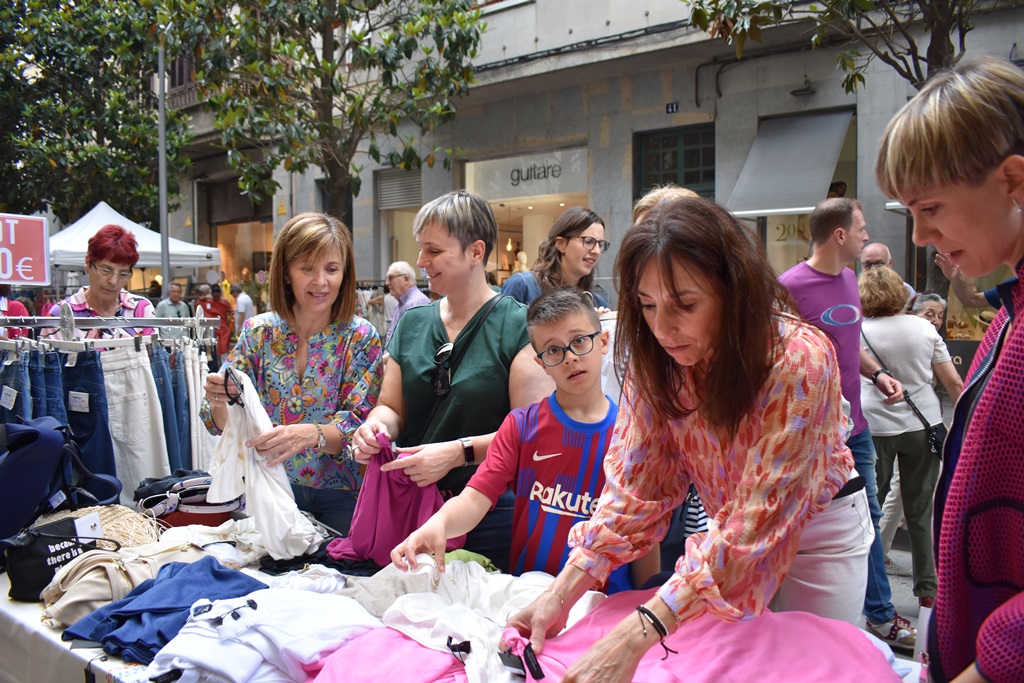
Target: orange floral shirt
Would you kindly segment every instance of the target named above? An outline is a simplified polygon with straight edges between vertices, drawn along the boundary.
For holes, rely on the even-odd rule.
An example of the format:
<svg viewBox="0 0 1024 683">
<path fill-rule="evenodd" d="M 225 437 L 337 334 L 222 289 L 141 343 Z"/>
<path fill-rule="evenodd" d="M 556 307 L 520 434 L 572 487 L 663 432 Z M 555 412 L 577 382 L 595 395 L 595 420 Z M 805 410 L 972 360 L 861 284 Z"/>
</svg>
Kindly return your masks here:
<svg viewBox="0 0 1024 683">
<path fill-rule="evenodd" d="M 657 593 L 684 623 L 707 612 L 731 621 L 759 615 L 784 578 L 797 551 L 801 528 L 814 514 L 826 508 L 849 477 L 854 461 L 845 441 L 849 428 L 842 406 L 839 370 L 833 346 L 818 329 L 787 316 L 778 318 L 782 340 L 771 371 L 750 413 L 733 439 L 724 443 L 699 411 L 659 426 L 628 381 L 624 390 L 613 439 L 604 461 L 606 484 L 593 517 L 571 529 L 569 544 L 572 549 L 568 562 L 602 581 L 613 568 L 643 555 L 666 534 L 672 510 L 682 502 L 692 481 L 709 515 L 708 531 L 690 536 L 673 575 Z M 682 405 L 695 405 L 690 376 L 680 396 Z"/>
</svg>

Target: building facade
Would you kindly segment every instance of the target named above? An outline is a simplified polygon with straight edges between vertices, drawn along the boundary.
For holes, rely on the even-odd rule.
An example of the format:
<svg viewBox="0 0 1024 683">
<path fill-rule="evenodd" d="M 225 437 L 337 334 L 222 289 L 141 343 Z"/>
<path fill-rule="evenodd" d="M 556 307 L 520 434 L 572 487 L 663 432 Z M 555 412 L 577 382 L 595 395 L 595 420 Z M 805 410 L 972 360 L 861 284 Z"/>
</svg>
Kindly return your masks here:
<svg viewBox="0 0 1024 683">
<path fill-rule="evenodd" d="M 476 63 L 478 82 L 459 105 L 457 119 L 432 133 L 424 142 L 455 150 L 450 171 L 441 165 L 410 172 L 365 165 L 361 190 L 348 213 L 355 240 L 359 279 L 380 281 L 392 260 L 415 262 L 417 250 L 411 231 L 412 219 L 420 205 L 452 189 L 467 188 L 490 200 L 500 227 L 499 245 L 490 265 L 503 280 L 523 257 L 531 264 L 550 225 L 569 206 L 584 204 L 604 218 L 611 247 L 598 266 L 598 282 L 615 300 L 612 265 L 635 198 L 652 185 L 672 181 L 715 199 L 741 216 L 764 239 L 769 259 L 780 272 L 807 256 L 806 215 L 835 182 L 862 201 L 871 239 L 889 245 L 897 269 L 911 283 L 923 282 L 923 255 L 912 246 L 907 215 L 877 190 L 873 167 L 880 135 L 892 115 L 914 94 L 914 88 L 883 63 L 872 63 L 860 92 L 845 94 L 836 62 L 840 49 L 811 49 L 806 26 L 768 31 L 764 42 L 747 44 L 743 60 L 737 60 L 732 47 L 688 26 L 688 6 L 678 0 L 503 0 L 483 5 L 487 28 Z M 275 232 L 296 212 L 324 209 L 318 174 L 277 173 L 281 189 L 271 202 L 255 208 L 240 196 L 222 155 L 211 147 L 194 157 L 192 177 L 183 180 L 181 210 L 170 218 L 172 227 L 191 224 L 182 237 L 221 247 L 229 280 L 265 267 Z M 977 15 L 967 43 L 969 53 L 1011 54 L 1024 17 L 1024 10 L 1008 9 Z M 198 115 L 199 148 L 213 136 L 206 131 Z"/>
</svg>

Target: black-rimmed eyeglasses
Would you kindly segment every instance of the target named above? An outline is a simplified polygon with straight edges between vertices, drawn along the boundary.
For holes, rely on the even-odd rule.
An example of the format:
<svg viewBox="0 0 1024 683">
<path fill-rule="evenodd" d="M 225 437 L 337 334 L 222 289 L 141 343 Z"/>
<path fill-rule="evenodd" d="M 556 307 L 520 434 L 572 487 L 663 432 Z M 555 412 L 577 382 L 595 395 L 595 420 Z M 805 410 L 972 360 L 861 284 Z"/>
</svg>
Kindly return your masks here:
<svg viewBox="0 0 1024 683">
<path fill-rule="evenodd" d="M 236 377 L 235 372 L 229 366 L 225 370 L 224 392 L 229 405 L 237 405 L 244 408 L 244 404 L 241 397 L 243 392 L 243 388 L 240 380 Z M 234 386 L 235 389 L 233 395 L 229 388 L 229 384 Z"/>
<path fill-rule="evenodd" d="M 436 396 L 444 396 L 449 393 L 451 385 L 451 375 L 448 363 L 454 347 L 453 343 L 447 342 L 440 347 L 435 353 L 434 360 L 436 367 L 431 380 L 431 385 Z"/>
<path fill-rule="evenodd" d="M 586 250 L 589 251 L 599 248 L 601 253 L 605 253 L 610 246 L 610 242 L 603 240 L 599 240 L 590 236 L 584 236 L 576 235 L 572 236 L 581 240 Z"/>
<path fill-rule="evenodd" d="M 553 346 L 535 355 L 542 361 L 545 366 L 552 367 L 559 365 L 563 362 L 568 351 L 572 351 L 576 356 L 581 357 L 591 352 L 594 347 L 594 338 L 602 332 L 600 330 L 587 335 L 582 335 L 570 341 L 569 345 L 563 346 Z"/>
</svg>

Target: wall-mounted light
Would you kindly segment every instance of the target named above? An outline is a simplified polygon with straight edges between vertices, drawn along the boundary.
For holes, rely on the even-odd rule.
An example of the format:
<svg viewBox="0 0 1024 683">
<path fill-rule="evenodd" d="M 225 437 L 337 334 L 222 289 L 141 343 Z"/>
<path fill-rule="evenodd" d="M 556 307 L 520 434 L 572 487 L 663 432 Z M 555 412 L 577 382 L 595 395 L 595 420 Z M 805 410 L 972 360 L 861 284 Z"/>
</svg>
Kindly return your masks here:
<svg viewBox="0 0 1024 683">
<path fill-rule="evenodd" d="M 508 240 L 506 247 L 506 250 L 510 252 L 513 250 L 513 245 L 511 237 L 509 237 Z"/>
<path fill-rule="evenodd" d="M 807 96 L 815 94 L 816 90 L 812 87 L 809 80 L 805 76 L 804 86 L 800 88 L 791 91 L 791 95 L 799 97 L 802 96 Z"/>
<path fill-rule="evenodd" d="M 193 227 L 193 222 L 191 216 L 191 214 L 186 214 L 185 220 L 184 223 L 184 227 L 189 228 Z"/>
<path fill-rule="evenodd" d="M 279 204 L 277 211 L 277 215 L 286 215 L 286 209 L 284 204 L 282 200 Z"/>
<path fill-rule="evenodd" d="M 560 207 L 564 207 L 565 206 L 565 202 L 560 202 L 559 205 Z"/>
<path fill-rule="evenodd" d="M 529 210 L 533 210 L 534 207 L 532 206 L 528 206 L 527 209 Z"/>
</svg>

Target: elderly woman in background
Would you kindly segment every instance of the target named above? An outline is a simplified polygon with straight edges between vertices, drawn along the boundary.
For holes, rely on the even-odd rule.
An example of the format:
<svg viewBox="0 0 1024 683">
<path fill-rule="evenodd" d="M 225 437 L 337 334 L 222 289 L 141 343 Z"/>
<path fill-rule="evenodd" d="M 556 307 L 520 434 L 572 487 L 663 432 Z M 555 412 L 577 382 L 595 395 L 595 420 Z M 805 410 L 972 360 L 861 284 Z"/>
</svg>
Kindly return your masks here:
<svg viewBox="0 0 1024 683">
<path fill-rule="evenodd" d="M 655 206 L 625 235 L 614 270 L 621 286 L 615 360 L 626 367 L 623 401 L 605 462 L 606 486 L 590 520 L 576 524 L 571 533 L 569 563 L 547 590 L 509 621 L 540 652 L 544 639 L 560 632 L 574 603 L 615 567 L 639 557 L 664 536 L 672 510 L 679 505 L 692 481 L 715 524 L 688 538 L 674 575 L 639 609 L 655 628 L 647 628 L 643 617 L 631 613 L 569 668 L 570 680 L 630 681 L 644 653 L 659 641 L 659 631 L 671 632 L 683 623 L 709 613 L 729 622 L 754 617 L 770 606 L 859 622 L 867 578 L 867 556 L 872 537 L 863 479 L 855 475 L 851 453 L 844 442 L 845 425 L 838 368 L 833 347 L 823 333 L 794 315 L 787 295 L 755 241 L 734 217 L 709 199 L 682 198 Z"/>
<path fill-rule="evenodd" d="M 425 271 L 430 289 L 443 297 L 435 303 L 406 311 L 397 324 L 387 349 L 390 354 L 378 403 L 354 436 L 355 459 L 365 465 L 380 449 L 375 437 L 381 431 L 396 442 L 405 456 L 381 466 L 382 472 L 401 468 L 418 486 L 436 485 L 450 496 L 461 491 L 487 452 L 487 448 L 510 409 L 535 403 L 553 391 L 554 385 L 534 361 L 525 321 L 527 307 L 507 296 L 490 305 L 497 296 L 487 283 L 484 267 L 497 239 L 497 224 L 486 200 L 465 191 L 454 191 L 426 204 L 416 215 L 412 229 L 420 249 L 416 265 Z M 508 491 L 466 540 L 466 548 L 488 556 L 502 571 L 509 571 L 509 552 L 514 496 Z M 453 369 L 453 359 L 461 359 Z"/>
<path fill-rule="evenodd" d="M 904 513 L 898 461 L 893 464 L 889 489 L 882 504 L 882 514 L 879 524 L 883 548 L 887 554 L 891 547 Z M 918 292 L 911 300 L 910 305 L 911 313 L 927 321 L 935 327 L 937 333 L 941 336 L 946 306 L 945 300 L 940 296 L 932 292 Z M 886 557 L 886 570 L 890 575 L 911 576 L 911 571 L 894 564 Z M 945 414 L 946 391 L 939 389 L 933 379 L 932 383 L 943 407 L 942 414 Z"/>
<path fill-rule="evenodd" d="M 530 271 L 514 274 L 506 280 L 502 288 L 502 293 L 524 304 L 529 304 L 543 292 L 565 285 L 575 286 L 582 290 L 592 292 L 596 308 L 608 308 L 608 303 L 602 295 L 592 291 L 595 284 L 593 272 L 603 253 L 607 251 L 609 244 L 605 239 L 605 226 L 603 220 L 591 210 L 581 207 L 572 207 L 564 212 L 553 224 L 545 241 L 540 245 L 538 258 Z"/>
<path fill-rule="evenodd" d="M 348 533 L 362 476 L 357 464 L 345 456 L 353 432 L 373 408 L 381 383 L 380 359 L 382 352 L 377 332 L 369 322 L 355 315 L 356 288 L 354 255 L 349 229 L 337 219 L 323 214 L 305 213 L 296 216 L 281 229 L 274 246 L 269 273 L 269 300 L 271 311 L 247 319 L 227 360 L 229 366 L 250 376 L 275 427 L 247 444 L 273 464 L 284 463 L 299 507 L 342 535 Z M 205 384 L 206 399 L 202 411 L 208 429 L 217 435 L 226 423 L 228 395 L 224 373 L 210 373 Z"/>
<path fill-rule="evenodd" d="M 132 294 L 125 288 L 132 276 L 132 270 L 139 258 L 135 235 L 120 226 L 111 224 L 103 227 L 89 239 L 85 263 L 90 285 L 81 287 L 75 294 L 64 300 L 71 306 L 74 317 L 154 317 L 154 307 L 148 298 Z M 127 328 L 98 328 L 76 331 L 76 336 L 87 338 L 103 338 L 152 334 L 153 328 Z M 60 316 L 60 301 L 49 310 L 52 316 Z"/>
<path fill-rule="evenodd" d="M 936 74 L 893 118 L 882 137 L 875 175 L 880 189 L 909 208 L 914 219 L 913 236 L 916 245 L 932 245 L 968 278 L 982 277 L 1005 263 L 1018 277 L 998 287 L 1003 306 L 989 327 L 969 370 L 962 399 L 957 403 L 943 455 L 943 468 L 935 499 L 936 563 L 939 590 L 928 631 L 929 678 L 937 683 L 1007 682 L 1024 680 L 1024 439 L 1021 435 L 1024 413 L 1024 324 L 1012 322 L 1024 307 L 1024 217 L 1024 72 L 1007 60 L 986 56 L 962 61 L 953 69 Z"/>
<path fill-rule="evenodd" d="M 906 301 L 906 290 L 901 277 L 891 268 L 882 266 L 863 271 L 857 281 L 864 317 L 862 339 L 871 354 L 901 382 L 905 395 L 918 409 L 930 425 L 942 425 L 940 402 L 932 383 L 938 378 L 955 400 L 964 386 L 954 367 L 945 344 L 932 325 L 920 316 L 902 314 Z M 932 607 L 937 588 L 933 556 L 931 525 L 932 500 L 940 469 L 940 461 L 931 451 L 926 427 L 906 401 L 887 406 L 869 377 L 861 376 L 862 407 L 869 424 L 877 456 L 876 471 L 879 500 L 884 501 L 888 493 L 895 460 L 899 462 L 901 497 L 910 538 L 913 567 L 913 592 L 922 606 Z"/>
</svg>

